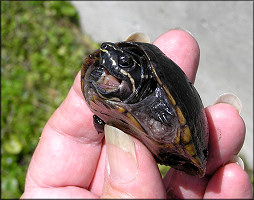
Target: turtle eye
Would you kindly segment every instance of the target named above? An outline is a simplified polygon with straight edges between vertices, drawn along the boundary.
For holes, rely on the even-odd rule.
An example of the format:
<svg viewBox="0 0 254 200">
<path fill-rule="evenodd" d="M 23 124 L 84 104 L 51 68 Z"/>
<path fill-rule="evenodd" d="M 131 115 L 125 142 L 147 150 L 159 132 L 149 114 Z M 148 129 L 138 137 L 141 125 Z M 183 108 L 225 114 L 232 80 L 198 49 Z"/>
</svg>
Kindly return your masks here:
<svg viewBox="0 0 254 200">
<path fill-rule="evenodd" d="M 121 56 L 119 59 L 119 63 L 120 67 L 127 68 L 132 66 L 133 64 L 133 59 L 131 57 L 127 56 Z"/>
</svg>

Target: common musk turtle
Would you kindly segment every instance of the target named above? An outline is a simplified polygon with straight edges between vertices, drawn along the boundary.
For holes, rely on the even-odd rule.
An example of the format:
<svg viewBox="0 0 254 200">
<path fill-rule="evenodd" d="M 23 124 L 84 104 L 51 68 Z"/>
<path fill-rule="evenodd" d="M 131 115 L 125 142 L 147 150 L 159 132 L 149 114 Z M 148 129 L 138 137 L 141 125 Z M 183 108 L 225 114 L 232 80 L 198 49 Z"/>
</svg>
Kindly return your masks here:
<svg viewBox="0 0 254 200">
<path fill-rule="evenodd" d="M 99 49 L 88 56 L 84 61 L 81 73 L 81 88 L 86 101 L 89 107 L 94 114 L 94 124 L 98 132 L 103 132 L 103 127 L 105 123 L 113 126 L 137 138 L 144 143 L 151 152 L 158 163 L 170 166 L 174 168 L 199 177 L 203 177 L 205 173 L 208 151 L 208 128 L 207 121 L 202 102 L 198 93 L 183 71 L 157 47 L 150 43 L 127 41 L 114 43 L 108 42 L 102 43 Z"/>
</svg>

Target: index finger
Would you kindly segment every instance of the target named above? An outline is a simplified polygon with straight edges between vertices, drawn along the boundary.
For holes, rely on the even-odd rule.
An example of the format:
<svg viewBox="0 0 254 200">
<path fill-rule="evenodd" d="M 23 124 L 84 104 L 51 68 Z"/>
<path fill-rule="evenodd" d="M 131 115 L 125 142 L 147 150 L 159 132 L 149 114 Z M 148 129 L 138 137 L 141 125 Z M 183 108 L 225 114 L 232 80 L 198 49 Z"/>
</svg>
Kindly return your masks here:
<svg viewBox="0 0 254 200">
<path fill-rule="evenodd" d="M 199 62 L 200 52 L 199 46 L 197 42 L 194 37 L 188 33 L 182 30 L 171 30 L 158 37 L 153 43 L 153 44 L 159 47 L 166 55 L 168 57 L 176 63 L 185 73 L 192 83 L 194 83 L 197 70 Z"/>
</svg>

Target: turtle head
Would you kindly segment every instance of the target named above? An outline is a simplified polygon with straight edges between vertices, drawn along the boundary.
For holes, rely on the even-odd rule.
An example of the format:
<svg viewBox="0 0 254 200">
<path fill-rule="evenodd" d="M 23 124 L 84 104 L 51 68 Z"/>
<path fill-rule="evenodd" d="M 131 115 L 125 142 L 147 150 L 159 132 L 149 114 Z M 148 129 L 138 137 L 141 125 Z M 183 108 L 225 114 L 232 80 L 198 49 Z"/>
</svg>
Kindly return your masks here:
<svg viewBox="0 0 254 200">
<path fill-rule="evenodd" d="M 93 67 L 90 73 L 89 81 L 92 87 L 101 98 L 111 100 L 117 101 L 121 101 L 127 103 L 134 103 L 138 101 L 140 96 L 144 96 L 143 93 L 147 91 L 143 87 L 146 83 L 145 79 L 149 79 L 149 70 L 143 65 L 147 65 L 147 61 L 143 55 L 141 50 L 138 50 L 134 43 L 117 43 L 105 42 L 101 44 L 99 51 L 98 61 Z M 127 46 L 123 46 L 127 44 Z"/>
</svg>

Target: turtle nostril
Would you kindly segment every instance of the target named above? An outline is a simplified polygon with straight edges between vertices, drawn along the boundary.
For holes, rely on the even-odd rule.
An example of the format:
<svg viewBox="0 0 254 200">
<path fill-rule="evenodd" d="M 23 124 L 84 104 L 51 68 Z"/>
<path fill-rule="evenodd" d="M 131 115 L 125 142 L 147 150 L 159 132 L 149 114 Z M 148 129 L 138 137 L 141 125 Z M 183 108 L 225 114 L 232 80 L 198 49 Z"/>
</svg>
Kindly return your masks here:
<svg viewBox="0 0 254 200">
<path fill-rule="evenodd" d="M 102 43 L 100 47 L 102 49 L 107 49 L 108 46 L 107 43 Z"/>
<path fill-rule="evenodd" d="M 102 49 L 109 50 L 115 45 L 113 43 L 109 42 L 103 42 L 100 47 Z"/>
</svg>

